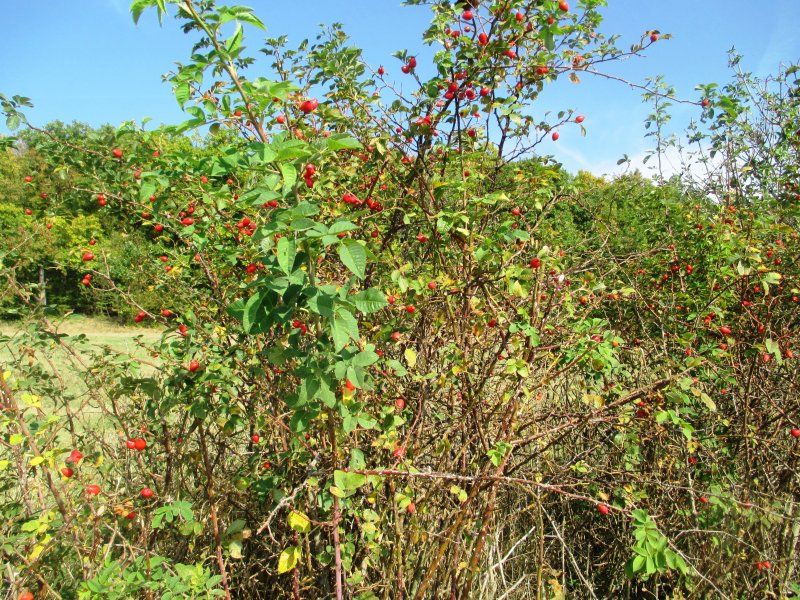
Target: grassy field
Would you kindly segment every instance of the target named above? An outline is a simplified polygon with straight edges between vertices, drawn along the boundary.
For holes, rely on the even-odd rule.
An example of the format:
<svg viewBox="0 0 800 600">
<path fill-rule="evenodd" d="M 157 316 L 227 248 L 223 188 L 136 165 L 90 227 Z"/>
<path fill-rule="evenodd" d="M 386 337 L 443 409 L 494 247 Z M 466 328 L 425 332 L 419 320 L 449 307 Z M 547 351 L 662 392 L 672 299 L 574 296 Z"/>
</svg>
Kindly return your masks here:
<svg viewBox="0 0 800 600">
<path fill-rule="evenodd" d="M 148 341 L 153 341 L 161 335 L 160 330 L 138 327 L 123 326 L 106 319 L 76 315 L 72 315 L 64 319 L 52 320 L 58 331 L 72 337 L 83 334 L 87 336 L 91 344 L 101 346 L 108 345 L 117 350 L 124 351 L 134 351 L 137 347 L 133 341 L 134 337 L 141 335 Z M 0 321 L 0 335 L 12 336 L 25 329 L 26 325 L 25 321 Z"/>
<path fill-rule="evenodd" d="M 107 346 L 114 352 L 152 360 L 136 342 L 136 337 L 141 336 L 144 343 L 155 342 L 162 333 L 158 330 L 141 327 L 122 326 L 105 319 L 73 315 L 66 318 L 52 321 L 58 332 L 67 336 L 63 339 L 66 344 L 75 349 L 79 356 L 87 360 L 92 353 Z M 34 361 L 38 361 L 46 372 L 59 373 L 64 382 L 65 387 L 76 397 L 85 392 L 86 388 L 80 373 L 76 372 L 76 364 L 61 345 L 54 342 L 34 346 L 28 342 L 26 331 L 30 325 L 22 321 L 0 322 L 0 369 L 13 371 L 15 362 L 23 360 L 30 364 Z M 4 335 L 11 338 L 12 342 L 3 342 Z"/>
</svg>

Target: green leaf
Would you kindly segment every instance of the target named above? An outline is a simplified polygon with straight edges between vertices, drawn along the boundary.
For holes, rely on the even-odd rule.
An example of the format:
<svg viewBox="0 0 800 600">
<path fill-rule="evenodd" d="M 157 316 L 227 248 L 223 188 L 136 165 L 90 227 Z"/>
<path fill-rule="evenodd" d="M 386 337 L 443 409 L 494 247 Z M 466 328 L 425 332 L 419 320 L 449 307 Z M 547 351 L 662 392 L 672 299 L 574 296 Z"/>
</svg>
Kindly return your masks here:
<svg viewBox="0 0 800 600">
<path fill-rule="evenodd" d="M 156 0 L 134 0 L 130 6 L 130 10 L 134 23 L 137 24 L 140 17 L 144 10 L 148 8 L 156 5 Z"/>
<path fill-rule="evenodd" d="M 242 559 L 242 552 L 243 544 L 241 540 L 232 540 L 228 545 L 229 554 L 231 558 L 236 559 Z"/>
<path fill-rule="evenodd" d="M 552 51 L 555 47 L 555 43 L 553 33 L 549 29 L 545 29 L 543 33 L 545 47 L 548 51 Z"/>
<path fill-rule="evenodd" d="M 334 485 L 339 488 L 345 491 L 350 491 L 355 490 L 366 484 L 367 480 L 366 476 L 361 474 L 336 470 L 334 473 Z"/>
<path fill-rule="evenodd" d="M 9 439 L 9 445 L 14 446 L 21 444 L 25 439 L 24 435 L 20 434 L 12 434 Z"/>
<path fill-rule="evenodd" d="M 632 570 L 635 574 L 643 570 L 645 565 L 646 560 L 645 556 L 637 554 L 632 560 Z"/>
<path fill-rule="evenodd" d="M 359 227 L 350 221 L 343 220 L 341 221 L 337 221 L 331 225 L 327 232 L 328 235 L 333 235 L 357 229 Z"/>
<path fill-rule="evenodd" d="M 182 108 L 189 99 L 191 91 L 190 85 L 187 83 L 182 83 L 175 88 L 174 94 L 177 101 Z"/>
<path fill-rule="evenodd" d="M 320 410 L 313 410 L 306 408 L 302 408 L 294 414 L 290 420 L 290 426 L 291 430 L 297 433 L 300 433 L 307 430 L 314 418 L 316 418 Z"/>
<path fill-rule="evenodd" d="M 298 563 L 301 557 L 301 548 L 297 546 L 290 546 L 283 550 L 279 556 L 278 567 L 278 573 L 281 574 L 293 570 Z"/>
<path fill-rule="evenodd" d="M 258 312 L 262 305 L 265 296 L 262 292 L 258 292 L 249 298 L 243 312 L 242 317 L 243 328 L 246 333 L 250 333 L 253 328 L 257 323 L 257 318 Z"/>
<path fill-rule="evenodd" d="M 363 148 L 362 144 L 357 140 L 346 134 L 340 133 L 342 134 L 334 134 L 327 138 L 326 141 L 328 148 L 334 151 L 344 149 L 359 149 Z"/>
<path fill-rule="evenodd" d="M 6 125 L 9 130 L 14 131 L 19 127 L 20 123 L 20 119 L 18 115 L 13 113 L 8 115 L 6 121 Z"/>
<path fill-rule="evenodd" d="M 337 307 L 334 317 L 330 322 L 331 330 L 335 348 L 337 352 L 341 350 L 348 344 L 351 339 L 357 342 L 358 338 L 358 325 L 354 316 L 346 309 L 342 307 Z"/>
<path fill-rule="evenodd" d="M 364 314 L 369 314 L 382 309 L 388 306 L 388 302 L 382 292 L 375 288 L 370 288 L 356 294 L 352 299 L 353 303 L 360 312 Z"/>
<path fill-rule="evenodd" d="M 366 252 L 363 246 L 357 241 L 350 239 L 345 239 L 339 247 L 338 254 L 343 264 L 354 274 L 361 279 L 365 278 L 366 262 Z"/>
<path fill-rule="evenodd" d="M 289 274 L 292 272 L 294 263 L 296 258 L 297 250 L 296 245 L 293 239 L 284 236 L 279 239 L 277 245 L 277 258 L 279 266 L 284 273 Z"/>
<path fill-rule="evenodd" d="M 241 47 L 242 42 L 243 38 L 243 29 L 241 24 L 237 23 L 236 28 L 233 35 L 225 42 L 225 47 L 228 53 L 233 54 L 237 52 Z"/>
<path fill-rule="evenodd" d="M 768 337 L 765 341 L 765 347 L 768 353 L 769 353 L 780 359 L 781 357 L 781 353 L 779 344 L 772 339 Z"/>
<path fill-rule="evenodd" d="M 375 363 L 380 359 L 377 353 L 370 351 L 364 351 L 357 354 L 352 360 L 352 365 L 359 367 L 366 367 L 371 365 Z"/>
<path fill-rule="evenodd" d="M 297 170 L 292 164 L 282 163 L 279 166 L 284 182 L 282 191 L 285 196 L 291 191 L 297 180 Z"/>
</svg>

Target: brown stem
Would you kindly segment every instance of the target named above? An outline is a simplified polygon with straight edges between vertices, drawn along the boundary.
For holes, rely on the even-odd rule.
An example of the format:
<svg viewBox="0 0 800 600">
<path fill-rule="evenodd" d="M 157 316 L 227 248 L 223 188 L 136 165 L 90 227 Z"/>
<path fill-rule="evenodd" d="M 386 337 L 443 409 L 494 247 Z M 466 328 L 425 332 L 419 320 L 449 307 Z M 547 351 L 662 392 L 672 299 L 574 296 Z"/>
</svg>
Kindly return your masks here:
<svg viewBox="0 0 800 600">
<path fill-rule="evenodd" d="M 301 600 L 300 593 L 300 581 L 299 570 L 296 564 L 292 572 L 293 590 L 293 600 Z M 299 547 L 299 535 L 295 530 L 293 533 L 293 544 Z"/>
<path fill-rule="evenodd" d="M 201 450 L 206 474 L 206 491 L 209 501 L 213 535 L 216 549 L 216 556 L 220 572 L 221 581 L 225 594 L 226 600 L 231 600 L 228 578 L 223 556 L 219 526 L 214 495 L 212 473 L 212 468 L 208 453 L 203 425 L 199 422 L 198 426 Z"/>
<path fill-rule="evenodd" d="M 335 567 L 335 580 L 336 600 L 343 600 L 343 584 L 342 571 L 341 548 L 339 533 L 339 523 L 341 516 L 340 506 L 338 497 L 333 495 L 333 516 L 332 521 Z M 331 453 L 334 469 L 338 461 L 338 453 L 336 437 L 336 431 L 333 413 L 329 411 L 328 416 L 328 428 L 331 447 Z"/>
</svg>

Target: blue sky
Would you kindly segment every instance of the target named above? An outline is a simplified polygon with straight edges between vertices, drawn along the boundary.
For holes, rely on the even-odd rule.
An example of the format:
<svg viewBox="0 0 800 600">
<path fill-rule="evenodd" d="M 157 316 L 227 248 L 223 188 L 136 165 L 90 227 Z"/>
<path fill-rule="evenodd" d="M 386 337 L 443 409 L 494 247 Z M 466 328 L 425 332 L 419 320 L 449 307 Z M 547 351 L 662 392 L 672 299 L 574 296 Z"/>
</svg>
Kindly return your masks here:
<svg viewBox="0 0 800 600">
<path fill-rule="evenodd" d="M 96 125 L 152 116 L 155 122 L 178 122 L 182 117 L 167 85 L 160 80 L 176 61 L 187 58 L 191 43 L 169 18 L 160 29 L 154 13 L 145 13 L 138 27 L 131 22 L 127 0 L 14 0 L 4 4 L 3 34 L 0 38 L 0 92 L 30 96 L 36 107 L 28 112 L 33 123 L 42 124 L 54 119 L 77 120 Z M 660 74 L 677 89 L 679 97 L 698 98 L 694 88 L 698 83 L 728 81 L 727 50 L 733 46 L 744 55 L 743 67 L 760 74 L 775 72 L 780 62 L 800 61 L 800 37 L 795 32 L 800 19 L 800 0 L 774 0 L 768 4 L 746 0 L 609 0 L 602 29 L 606 34 L 620 33 L 622 48 L 637 41 L 646 29 L 658 29 L 674 38 L 654 45 L 643 59 L 635 59 L 613 66 L 612 73 L 641 84 L 647 76 Z M 647 111 L 638 92 L 620 84 L 586 77 L 577 86 L 563 79 L 546 90 L 533 113 L 538 118 L 544 111 L 570 107 L 586 115 L 587 137 L 581 137 L 577 128 L 561 129 L 561 140 L 541 145 L 541 153 L 551 153 L 571 171 L 586 169 L 599 174 L 614 171 L 617 159 L 626 154 L 638 161 L 648 147 L 643 122 Z M 286 34 L 293 43 L 315 35 L 321 23 L 342 22 L 354 43 L 362 47 L 368 61 L 400 72 L 390 53 L 401 48 L 418 49 L 420 33 L 428 23 L 428 8 L 401 6 L 399 0 L 307 0 L 288 2 L 245 0 L 236 3 L 251 5 L 267 25 L 270 37 Z M 674 107 L 674 124 L 682 128 L 700 110 L 693 107 Z M 250 28 L 248 47 L 254 50 L 262 35 Z"/>
</svg>

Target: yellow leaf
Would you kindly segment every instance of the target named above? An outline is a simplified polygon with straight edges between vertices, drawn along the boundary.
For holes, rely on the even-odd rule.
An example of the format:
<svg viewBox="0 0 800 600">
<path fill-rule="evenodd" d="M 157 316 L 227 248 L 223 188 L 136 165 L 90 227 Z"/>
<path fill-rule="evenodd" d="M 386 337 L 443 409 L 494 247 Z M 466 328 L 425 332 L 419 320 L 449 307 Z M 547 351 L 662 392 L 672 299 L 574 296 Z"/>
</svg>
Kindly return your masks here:
<svg viewBox="0 0 800 600">
<path fill-rule="evenodd" d="M 303 514 L 296 511 L 290 511 L 288 518 L 288 525 L 294 530 L 300 533 L 308 533 L 310 530 L 310 520 Z"/>
<path fill-rule="evenodd" d="M 296 546 L 290 546 L 282 551 L 279 557 L 278 566 L 278 573 L 280 574 L 288 572 L 295 568 L 301 557 L 301 549 Z"/>
<path fill-rule="evenodd" d="M 29 406 L 37 408 L 41 406 L 41 397 L 32 394 L 24 393 L 20 395 L 21 401 Z"/>
<path fill-rule="evenodd" d="M 407 348 L 404 353 L 404 356 L 409 367 L 413 369 L 416 365 L 417 359 L 417 354 L 412 348 Z"/>
</svg>

